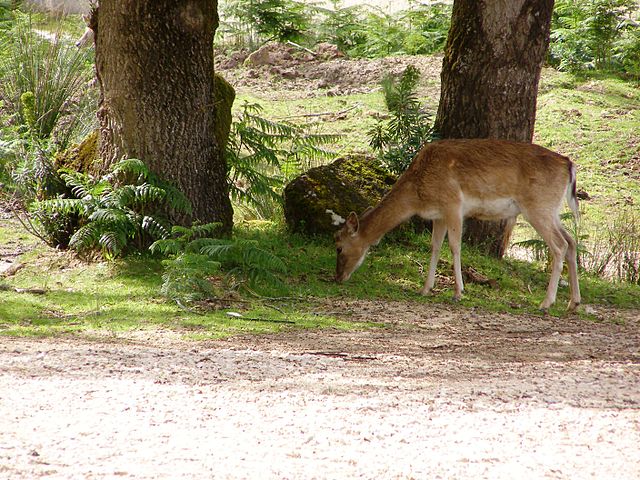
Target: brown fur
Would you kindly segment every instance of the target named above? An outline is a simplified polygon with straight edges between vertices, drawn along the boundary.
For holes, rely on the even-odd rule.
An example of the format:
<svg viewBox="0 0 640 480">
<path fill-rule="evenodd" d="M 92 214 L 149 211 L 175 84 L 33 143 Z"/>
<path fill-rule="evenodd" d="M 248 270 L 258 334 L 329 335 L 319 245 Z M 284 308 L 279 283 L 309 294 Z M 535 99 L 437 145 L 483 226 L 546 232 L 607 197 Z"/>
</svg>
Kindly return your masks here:
<svg viewBox="0 0 640 480">
<path fill-rule="evenodd" d="M 431 268 L 422 293 L 428 293 L 433 286 L 435 267 L 444 235 L 448 233 L 449 243 L 453 253 L 456 279 L 456 298 L 460 298 L 463 289 L 459 255 L 463 217 L 470 217 L 489 220 L 508 219 L 511 228 L 521 212 L 546 241 L 554 258 L 553 271 L 547 294 L 540 308 L 546 309 L 554 302 L 563 259 L 568 261 L 572 292 L 570 308 L 575 308 L 580 301 L 577 273 L 575 240 L 562 228 L 559 213 L 564 196 L 577 217 L 577 201 L 575 197 L 575 167 L 568 158 L 537 145 L 493 139 L 460 139 L 435 142 L 424 146 L 410 166 L 379 205 L 364 214 L 360 219 L 352 212 L 343 229 L 335 235 L 338 252 L 337 281 L 346 280 L 362 261 L 370 245 L 376 243 L 387 232 L 413 215 L 418 215 L 434 221 Z"/>
</svg>

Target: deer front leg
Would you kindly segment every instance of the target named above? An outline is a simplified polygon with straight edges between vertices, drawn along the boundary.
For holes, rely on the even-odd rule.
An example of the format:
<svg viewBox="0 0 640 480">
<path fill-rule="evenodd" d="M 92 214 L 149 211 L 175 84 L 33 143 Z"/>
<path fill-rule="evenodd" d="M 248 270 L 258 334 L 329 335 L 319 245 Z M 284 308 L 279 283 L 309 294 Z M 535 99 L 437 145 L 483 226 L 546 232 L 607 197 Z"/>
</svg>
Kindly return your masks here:
<svg viewBox="0 0 640 480">
<path fill-rule="evenodd" d="M 429 294 L 435 285 L 435 277 L 436 269 L 440 254 L 442 243 L 447 232 L 446 223 L 441 219 L 433 220 L 432 225 L 432 230 L 431 255 L 428 274 L 423 289 L 419 292 L 423 295 Z"/>
</svg>

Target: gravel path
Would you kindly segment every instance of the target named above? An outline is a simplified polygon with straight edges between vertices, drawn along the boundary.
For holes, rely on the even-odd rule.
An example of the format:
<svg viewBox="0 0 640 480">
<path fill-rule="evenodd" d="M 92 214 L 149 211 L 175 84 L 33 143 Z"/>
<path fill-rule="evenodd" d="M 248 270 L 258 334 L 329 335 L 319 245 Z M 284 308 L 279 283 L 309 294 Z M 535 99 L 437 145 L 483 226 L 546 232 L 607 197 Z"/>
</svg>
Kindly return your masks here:
<svg viewBox="0 0 640 480">
<path fill-rule="evenodd" d="M 308 331 L 204 343 L 182 341 L 175 332 L 144 331 L 99 338 L 14 339 L 0 338 L 0 478 L 15 479 L 211 479 L 640 479 L 640 346 L 638 312 L 616 312 L 619 322 L 586 322 L 577 319 L 491 315 L 454 308 L 411 303 L 355 302 L 334 306 L 351 319 L 387 320 L 388 328 L 356 332 Z"/>
</svg>

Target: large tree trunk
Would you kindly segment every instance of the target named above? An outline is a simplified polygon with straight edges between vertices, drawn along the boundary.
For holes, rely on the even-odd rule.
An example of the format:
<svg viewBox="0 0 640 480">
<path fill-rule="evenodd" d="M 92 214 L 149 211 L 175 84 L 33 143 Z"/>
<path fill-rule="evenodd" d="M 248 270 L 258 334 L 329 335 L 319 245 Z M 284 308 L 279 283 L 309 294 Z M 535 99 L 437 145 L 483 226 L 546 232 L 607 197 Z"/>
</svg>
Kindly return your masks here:
<svg viewBox="0 0 640 480">
<path fill-rule="evenodd" d="M 229 232 L 232 225 L 232 208 L 229 200 L 224 157 L 214 135 L 213 60 L 213 36 L 218 25 L 217 0 L 100 0 L 96 33 L 96 69 L 101 91 L 101 100 L 98 113 L 100 128 L 100 155 L 106 167 L 124 157 L 141 159 L 157 174 L 179 187 L 193 203 L 193 217 L 181 221 L 221 222 L 224 232 Z"/>
<path fill-rule="evenodd" d="M 533 137 L 538 86 L 542 65 L 548 46 L 553 0 L 454 0 L 452 22 L 448 37 L 441 76 L 442 82 L 440 102 L 435 124 L 436 129 L 443 138 L 498 138 L 530 142 Z M 500 257 L 504 254 L 511 233 L 508 222 L 486 222 L 470 219 L 466 224 L 465 241 L 484 248 L 488 253 Z"/>
</svg>

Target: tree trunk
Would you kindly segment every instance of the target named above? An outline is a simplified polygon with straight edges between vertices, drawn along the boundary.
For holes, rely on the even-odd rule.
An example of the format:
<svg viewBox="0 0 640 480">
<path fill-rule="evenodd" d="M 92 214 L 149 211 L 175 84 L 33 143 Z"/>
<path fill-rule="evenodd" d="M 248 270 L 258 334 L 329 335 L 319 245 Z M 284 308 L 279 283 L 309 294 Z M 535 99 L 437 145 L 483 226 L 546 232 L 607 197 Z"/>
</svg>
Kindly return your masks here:
<svg viewBox="0 0 640 480">
<path fill-rule="evenodd" d="M 554 0 L 454 0 L 451 28 L 448 35 L 441 77 L 442 81 L 440 102 L 435 124 L 436 131 L 444 138 L 497 138 L 531 142 L 533 137 L 538 86 L 541 70 L 549 42 L 550 24 Z M 465 241 L 484 248 L 489 253 L 500 258 L 504 253 L 511 231 L 507 222 L 486 222 L 470 219 L 466 224 Z"/>
<path fill-rule="evenodd" d="M 225 233 L 230 231 L 232 224 L 232 208 L 229 200 L 224 157 L 214 135 L 213 58 L 213 36 L 218 25 L 217 0 L 100 0 L 96 33 L 96 69 L 101 92 L 101 99 L 98 114 L 100 129 L 100 155 L 106 168 L 123 157 L 142 159 L 153 172 L 178 186 L 192 202 L 193 217 L 177 219 L 183 223 L 195 220 L 202 222 L 220 222 Z"/>
</svg>

